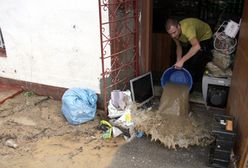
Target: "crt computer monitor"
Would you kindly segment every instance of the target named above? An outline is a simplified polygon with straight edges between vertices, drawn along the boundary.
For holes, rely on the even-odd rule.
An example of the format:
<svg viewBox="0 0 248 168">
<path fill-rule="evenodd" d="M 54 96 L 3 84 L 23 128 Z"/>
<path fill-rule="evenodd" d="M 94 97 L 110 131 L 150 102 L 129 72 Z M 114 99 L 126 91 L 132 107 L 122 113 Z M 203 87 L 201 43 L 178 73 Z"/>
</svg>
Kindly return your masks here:
<svg viewBox="0 0 248 168">
<path fill-rule="evenodd" d="M 149 101 L 154 97 L 154 93 L 153 84 L 152 74 L 153 73 L 149 72 L 137 77 L 130 80 L 130 86 L 132 98 L 133 101 L 137 103 L 138 106 L 142 106 L 143 105 Z"/>
</svg>

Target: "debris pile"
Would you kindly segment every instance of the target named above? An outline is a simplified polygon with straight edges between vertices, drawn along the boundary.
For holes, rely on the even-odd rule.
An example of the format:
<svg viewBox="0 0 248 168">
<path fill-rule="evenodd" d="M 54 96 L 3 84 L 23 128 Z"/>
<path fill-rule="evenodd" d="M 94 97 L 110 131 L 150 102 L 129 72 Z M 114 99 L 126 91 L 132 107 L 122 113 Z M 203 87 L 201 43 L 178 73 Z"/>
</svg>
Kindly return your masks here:
<svg viewBox="0 0 248 168">
<path fill-rule="evenodd" d="M 188 93 L 185 95 L 184 93 L 188 92 L 187 87 L 176 86 L 171 85 L 167 85 L 164 89 L 163 94 L 161 98 L 159 110 L 145 110 L 147 111 L 136 110 L 132 117 L 135 124 L 135 129 L 143 131 L 148 135 L 151 135 L 151 140 L 158 140 L 167 147 L 170 148 L 176 149 L 177 147 L 182 148 L 186 148 L 193 145 L 204 146 L 209 145 L 213 140 L 212 136 L 210 135 L 211 117 L 207 116 L 207 114 L 202 113 L 190 112 L 189 115 L 184 111 L 188 111 L 188 103 L 187 98 Z M 167 103 L 175 101 L 178 103 Z M 172 113 L 174 109 L 174 114 Z M 173 92 L 173 95 L 170 93 Z"/>
</svg>

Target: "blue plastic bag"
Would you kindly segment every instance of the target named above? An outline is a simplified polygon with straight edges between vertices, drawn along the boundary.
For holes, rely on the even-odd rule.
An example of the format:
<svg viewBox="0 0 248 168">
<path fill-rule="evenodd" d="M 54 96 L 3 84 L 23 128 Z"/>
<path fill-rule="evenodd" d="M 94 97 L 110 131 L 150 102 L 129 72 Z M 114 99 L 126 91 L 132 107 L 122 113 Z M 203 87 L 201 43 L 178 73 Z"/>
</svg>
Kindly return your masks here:
<svg viewBox="0 0 248 168">
<path fill-rule="evenodd" d="M 62 112 L 65 117 L 70 124 L 80 124 L 88 121 L 93 119 L 95 117 L 96 109 L 97 96 L 95 92 L 89 89 L 76 88 L 72 88 L 67 90 L 64 94 L 62 98 Z"/>
</svg>

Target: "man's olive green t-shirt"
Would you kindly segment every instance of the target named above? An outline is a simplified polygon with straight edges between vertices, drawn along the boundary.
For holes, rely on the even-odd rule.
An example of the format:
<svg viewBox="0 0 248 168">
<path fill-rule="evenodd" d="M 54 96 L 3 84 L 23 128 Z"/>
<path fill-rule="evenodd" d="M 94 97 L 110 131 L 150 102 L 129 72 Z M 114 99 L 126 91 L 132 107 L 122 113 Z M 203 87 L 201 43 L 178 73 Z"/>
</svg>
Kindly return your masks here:
<svg viewBox="0 0 248 168">
<path fill-rule="evenodd" d="M 211 38 L 212 36 L 212 32 L 210 26 L 206 23 L 198 19 L 194 18 L 188 18 L 179 22 L 179 23 L 181 27 L 181 34 L 179 38 L 180 41 L 184 43 L 188 43 L 191 39 L 196 38 L 200 41 L 203 41 Z"/>
</svg>

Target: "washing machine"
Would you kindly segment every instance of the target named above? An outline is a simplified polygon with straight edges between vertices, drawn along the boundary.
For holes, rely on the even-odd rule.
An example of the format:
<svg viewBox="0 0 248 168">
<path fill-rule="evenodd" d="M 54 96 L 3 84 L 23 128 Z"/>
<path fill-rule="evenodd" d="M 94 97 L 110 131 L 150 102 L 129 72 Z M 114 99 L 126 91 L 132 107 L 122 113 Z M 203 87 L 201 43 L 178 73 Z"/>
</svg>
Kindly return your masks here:
<svg viewBox="0 0 248 168">
<path fill-rule="evenodd" d="M 206 106 L 209 106 L 221 108 L 225 108 L 227 103 L 228 95 L 231 82 L 231 78 L 219 78 L 213 77 L 206 75 L 204 75 L 202 79 L 202 88 L 203 98 Z"/>
</svg>

